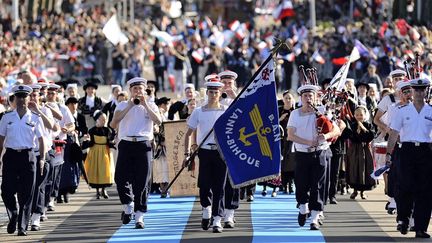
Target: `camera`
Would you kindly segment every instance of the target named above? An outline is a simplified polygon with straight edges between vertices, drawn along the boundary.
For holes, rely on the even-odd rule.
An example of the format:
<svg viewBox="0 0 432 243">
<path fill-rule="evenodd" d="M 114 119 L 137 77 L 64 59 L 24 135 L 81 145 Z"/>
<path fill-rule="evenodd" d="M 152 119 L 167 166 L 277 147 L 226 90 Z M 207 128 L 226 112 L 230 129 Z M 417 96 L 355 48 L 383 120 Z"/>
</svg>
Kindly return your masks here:
<svg viewBox="0 0 432 243">
<path fill-rule="evenodd" d="M 133 101 L 133 102 L 135 105 L 139 105 L 140 103 L 140 99 L 139 98 L 135 98 Z"/>
<path fill-rule="evenodd" d="M 147 95 L 150 96 L 151 94 L 151 90 L 149 89 L 147 89 L 145 90 Z"/>
<path fill-rule="evenodd" d="M 225 93 L 222 93 L 221 97 L 224 99 L 228 97 L 227 93 L 223 92 Z"/>
</svg>

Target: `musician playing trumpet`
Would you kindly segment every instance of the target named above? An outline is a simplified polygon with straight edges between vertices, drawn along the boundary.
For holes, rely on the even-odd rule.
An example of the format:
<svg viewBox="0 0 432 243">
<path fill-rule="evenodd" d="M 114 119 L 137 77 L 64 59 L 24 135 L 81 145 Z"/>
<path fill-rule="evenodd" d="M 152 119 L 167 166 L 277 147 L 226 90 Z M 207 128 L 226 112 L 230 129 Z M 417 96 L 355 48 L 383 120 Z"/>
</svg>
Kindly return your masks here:
<svg viewBox="0 0 432 243">
<path fill-rule="evenodd" d="M 295 153 L 296 166 L 295 171 L 296 199 L 299 204 L 298 224 L 303 227 L 310 211 L 311 217 L 310 230 L 318 230 L 323 221 L 320 220 L 324 207 L 325 194 L 329 191 L 325 187 L 326 171 L 332 157 L 329 140 L 340 135 L 340 130 L 337 124 L 332 122 L 320 114 L 316 113 L 315 106 L 317 103 L 317 93 L 319 89 L 316 85 L 305 84 L 297 90 L 301 97 L 302 107 L 293 111 L 289 118 L 287 128 L 288 140 L 293 141 L 293 149 Z M 328 131 L 323 131 L 325 126 Z"/>
</svg>

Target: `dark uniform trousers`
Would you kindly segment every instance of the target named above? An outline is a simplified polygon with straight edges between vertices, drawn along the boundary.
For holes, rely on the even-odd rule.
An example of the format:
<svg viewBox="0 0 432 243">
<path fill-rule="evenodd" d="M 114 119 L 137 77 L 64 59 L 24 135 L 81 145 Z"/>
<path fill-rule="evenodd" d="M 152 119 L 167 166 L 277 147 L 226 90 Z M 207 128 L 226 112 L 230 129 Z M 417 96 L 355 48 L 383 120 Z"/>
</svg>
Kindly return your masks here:
<svg viewBox="0 0 432 243">
<path fill-rule="evenodd" d="M 35 163 L 36 157 L 31 149 L 23 150 L 15 150 L 7 148 L 3 158 L 2 180 L 1 191 L 2 189 L 1 195 L 9 216 L 15 215 L 18 213 L 18 230 L 27 230 L 27 226 L 30 218 L 31 212 L 32 197 L 33 195 L 35 183 Z M 15 194 L 17 194 L 19 209 L 19 213 L 18 211 L 16 201 Z"/>
<path fill-rule="evenodd" d="M 202 207 L 212 206 L 212 216 L 218 216 L 223 217 L 224 215 L 225 202 L 224 201 L 224 190 L 226 182 L 227 176 L 227 168 L 218 151 L 199 148 L 198 155 L 200 163 L 199 168 L 198 183 L 200 198 L 200 202 Z"/>
<path fill-rule="evenodd" d="M 60 187 L 61 176 L 62 174 L 63 164 L 58 165 L 54 166 L 53 171 L 53 182 L 51 190 L 52 190 L 51 194 L 51 198 L 52 197 L 56 198 L 58 196 Z"/>
<path fill-rule="evenodd" d="M 48 162 L 50 168 L 48 172 L 47 179 L 45 183 L 45 194 L 44 198 L 46 207 L 49 204 L 51 197 L 55 197 L 54 198 L 58 196 L 58 192 L 60 180 L 61 172 L 63 164 L 58 165 L 54 165 L 53 166 L 52 161 L 51 158 Z M 48 152 L 49 155 L 53 155 L 54 153 L 52 149 L 50 152 Z"/>
<path fill-rule="evenodd" d="M 325 171 L 324 190 L 324 194 L 323 201 L 324 205 L 326 205 L 329 198 L 329 192 L 331 184 L 331 175 L 332 163 L 331 165 L 332 159 L 332 154 L 331 149 L 327 149 L 330 153 L 330 155 L 327 154 L 323 161 L 321 161 L 325 163 Z"/>
<path fill-rule="evenodd" d="M 428 225 L 430 220 L 432 203 L 431 196 L 431 181 L 432 165 L 431 161 L 432 155 L 431 144 L 427 143 L 422 143 L 415 145 L 414 143 L 404 142 L 402 145 L 400 152 L 400 164 L 399 185 L 398 196 L 399 201 L 397 207 L 398 218 L 406 224 L 408 224 L 411 213 L 411 210 L 414 204 L 414 211 L 413 216 L 416 230 L 421 231 L 427 231 Z"/>
<path fill-rule="evenodd" d="M 392 160 L 392 165 L 391 163 L 390 170 L 386 173 L 388 173 L 388 178 L 387 185 L 388 187 L 387 194 L 390 197 L 394 197 L 397 204 L 396 194 L 396 190 L 398 189 L 398 173 L 400 173 L 400 148 L 398 144 L 396 144 L 393 151 L 391 156 Z"/>
<path fill-rule="evenodd" d="M 115 174 L 115 181 L 120 200 L 122 204 L 128 204 L 134 201 L 134 209 L 135 211 L 147 212 L 147 204 L 149 185 L 151 177 L 151 168 L 152 150 L 150 141 L 144 141 L 136 142 L 121 140 L 118 145 L 118 155 Z"/>
<path fill-rule="evenodd" d="M 309 210 L 323 211 L 325 199 L 328 192 L 328 188 L 326 188 L 326 175 L 327 167 L 330 163 L 332 154 L 330 148 L 325 150 L 319 150 L 315 152 L 295 152 L 296 165 L 295 172 L 296 198 L 297 202 L 301 204 L 309 203 Z"/>
<path fill-rule="evenodd" d="M 36 180 L 34 192 L 32 202 L 32 213 L 37 213 L 42 215 L 44 212 L 44 207 L 46 206 L 45 201 L 45 193 L 46 183 L 48 179 L 50 168 L 49 162 L 45 162 L 43 170 L 43 174 L 41 177 L 40 168 L 38 164 L 36 164 Z M 35 161 L 39 161 L 40 157 L 41 156 L 37 156 L 37 160 Z"/>
<path fill-rule="evenodd" d="M 225 187 L 225 208 L 228 209 L 234 209 L 232 210 L 238 209 L 239 205 L 240 197 L 240 189 L 238 188 L 233 188 L 229 180 L 229 177 L 227 176 Z"/>
<path fill-rule="evenodd" d="M 333 153 L 330 164 L 330 171 L 329 190 L 329 198 L 331 198 L 335 197 L 337 190 L 337 184 L 339 177 L 339 170 L 340 166 L 343 162 L 344 154 L 334 153 Z"/>
<path fill-rule="evenodd" d="M 249 185 L 241 188 L 240 191 L 240 195 L 243 195 L 243 197 L 246 193 L 246 196 L 253 196 L 255 194 L 256 188 L 256 183 Z"/>
</svg>

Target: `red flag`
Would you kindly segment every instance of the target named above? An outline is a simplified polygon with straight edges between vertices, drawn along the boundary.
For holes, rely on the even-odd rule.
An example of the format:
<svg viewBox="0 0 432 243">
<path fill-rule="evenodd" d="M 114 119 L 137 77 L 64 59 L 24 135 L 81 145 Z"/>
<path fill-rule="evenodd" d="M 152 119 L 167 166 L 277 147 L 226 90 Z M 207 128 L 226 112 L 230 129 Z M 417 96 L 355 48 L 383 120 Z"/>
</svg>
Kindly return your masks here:
<svg viewBox="0 0 432 243">
<path fill-rule="evenodd" d="M 203 54 L 203 50 L 201 49 L 197 50 L 194 50 L 191 54 L 194 59 L 197 63 L 201 64 L 204 58 Z"/>
<path fill-rule="evenodd" d="M 388 27 L 388 23 L 387 22 L 383 22 L 383 23 L 380 28 L 379 32 L 379 36 L 380 38 L 384 38 L 385 37 L 385 33 Z"/>
<path fill-rule="evenodd" d="M 343 65 L 347 62 L 348 62 L 348 59 L 345 57 L 340 57 L 338 58 L 334 58 L 332 59 L 332 63 L 338 66 L 342 66 Z"/>
<path fill-rule="evenodd" d="M 404 19 L 400 19 L 396 20 L 396 25 L 399 30 L 400 34 L 403 36 L 407 35 L 408 34 L 408 30 L 410 26 L 408 24 Z"/>
</svg>

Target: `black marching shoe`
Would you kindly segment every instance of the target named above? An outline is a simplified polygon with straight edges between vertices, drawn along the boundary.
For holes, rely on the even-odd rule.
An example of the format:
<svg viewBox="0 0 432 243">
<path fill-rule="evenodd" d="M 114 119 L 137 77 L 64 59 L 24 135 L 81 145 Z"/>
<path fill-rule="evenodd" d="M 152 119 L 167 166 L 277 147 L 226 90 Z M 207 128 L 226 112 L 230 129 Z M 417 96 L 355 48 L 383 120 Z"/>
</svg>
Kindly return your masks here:
<svg viewBox="0 0 432 243">
<path fill-rule="evenodd" d="M 101 193 L 104 198 L 104 199 L 108 199 L 109 197 L 109 195 L 108 195 L 106 190 L 102 190 L 102 193 Z"/>
<path fill-rule="evenodd" d="M 288 190 L 289 194 L 293 194 L 294 192 L 292 184 L 291 186 L 290 184 Z"/>
<path fill-rule="evenodd" d="M 137 222 L 135 225 L 135 229 L 144 229 L 144 223 L 142 222 Z"/>
<path fill-rule="evenodd" d="M 17 219 L 18 215 L 14 213 L 13 213 L 11 217 L 10 218 L 7 228 L 7 232 L 10 234 L 11 234 L 15 233 L 17 226 Z"/>
<path fill-rule="evenodd" d="M 387 202 L 385 206 L 385 210 L 388 210 L 389 208 L 390 202 Z"/>
<path fill-rule="evenodd" d="M 61 195 L 59 194 L 56 199 L 56 202 L 59 203 L 63 203 L 64 202 Z"/>
<path fill-rule="evenodd" d="M 69 203 L 69 195 L 68 194 L 64 194 L 64 203 Z"/>
<path fill-rule="evenodd" d="M 310 225 L 310 230 L 319 230 L 320 226 L 318 225 L 320 224 L 312 223 Z"/>
<path fill-rule="evenodd" d="M 127 214 L 124 212 L 122 212 L 121 217 L 122 222 L 123 224 L 127 224 L 131 221 L 132 217 L 132 214 Z"/>
<path fill-rule="evenodd" d="M 203 218 L 201 222 L 201 226 L 203 230 L 208 230 L 210 226 L 210 219 L 205 219 Z"/>
<path fill-rule="evenodd" d="M 392 208 L 388 207 L 387 212 L 389 215 L 393 215 L 396 214 L 396 208 Z"/>
<path fill-rule="evenodd" d="M 424 231 L 416 231 L 415 238 L 430 238 L 430 235 L 428 234 Z"/>
<path fill-rule="evenodd" d="M 18 232 L 18 234 L 16 235 L 21 236 L 27 236 L 27 234 L 26 230 L 22 229 L 19 229 Z"/>
<path fill-rule="evenodd" d="M 335 197 L 331 197 L 333 198 L 330 198 L 329 202 L 330 200 L 330 204 L 338 204 L 338 203 Z"/>
<path fill-rule="evenodd" d="M 235 228 L 235 226 L 234 222 L 224 222 L 224 224 L 223 228 Z"/>
<path fill-rule="evenodd" d="M 31 226 L 31 231 L 40 231 L 40 226 L 34 225 Z"/>
<path fill-rule="evenodd" d="M 324 221 L 324 220 L 323 216 L 319 215 L 318 220 L 318 222 L 320 226 L 323 225 Z"/>
<path fill-rule="evenodd" d="M 408 232 L 408 224 L 403 223 L 399 223 L 397 226 L 397 229 L 401 234 L 406 235 Z"/>
<path fill-rule="evenodd" d="M 299 213 L 298 216 L 298 222 L 299 226 L 302 226 L 300 227 L 304 226 L 307 218 L 307 214 L 303 214 Z"/>
<path fill-rule="evenodd" d="M 219 226 L 213 226 L 213 233 L 222 233 L 223 232 L 223 228 Z"/>
</svg>

